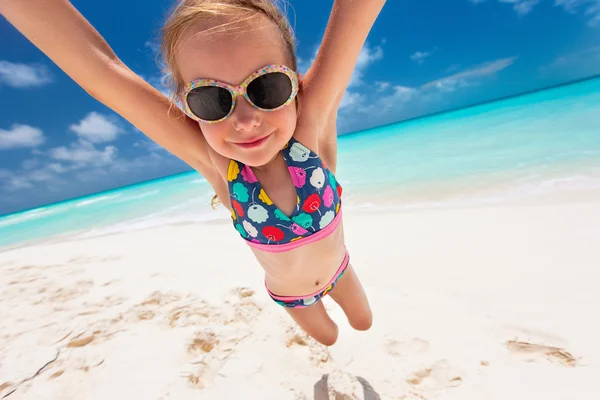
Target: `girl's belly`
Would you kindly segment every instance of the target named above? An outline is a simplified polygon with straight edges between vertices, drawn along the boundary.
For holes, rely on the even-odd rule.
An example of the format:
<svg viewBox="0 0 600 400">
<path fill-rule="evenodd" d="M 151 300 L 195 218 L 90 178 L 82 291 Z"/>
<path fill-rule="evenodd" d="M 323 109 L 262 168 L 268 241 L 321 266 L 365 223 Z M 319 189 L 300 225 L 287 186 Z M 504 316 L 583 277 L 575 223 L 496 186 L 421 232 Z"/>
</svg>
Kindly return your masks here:
<svg viewBox="0 0 600 400">
<path fill-rule="evenodd" d="M 279 253 L 270 253 L 256 249 L 252 249 L 258 261 L 265 270 L 265 283 L 272 293 L 282 296 L 299 296 L 311 294 L 325 286 L 335 274 L 344 259 L 346 250 L 344 242 L 343 223 L 340 223 L 334 232 L 328 236 L 316 242 L 308 244 L 290 251 Z"/>
</svg>

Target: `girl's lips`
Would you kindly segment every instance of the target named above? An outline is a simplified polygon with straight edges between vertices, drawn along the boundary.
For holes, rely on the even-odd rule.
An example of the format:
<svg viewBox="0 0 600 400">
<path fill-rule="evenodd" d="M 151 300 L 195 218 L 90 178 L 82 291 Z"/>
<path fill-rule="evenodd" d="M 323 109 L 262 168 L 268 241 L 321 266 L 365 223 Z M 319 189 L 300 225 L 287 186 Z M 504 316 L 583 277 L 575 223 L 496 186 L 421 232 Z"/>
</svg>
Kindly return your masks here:
<svg viewBox="0 0 600 400">
<path fill-rule="evenodd" d="M 271 134 L 264 136 L 265 137 L 250 142 L 246 142 L 240 143 L 241 142 L 235 143 L 235 144 L 241 147 L 246 148 L 254 148 L 259 146 L 265 142 L 268 138 Z"/>
</svg>

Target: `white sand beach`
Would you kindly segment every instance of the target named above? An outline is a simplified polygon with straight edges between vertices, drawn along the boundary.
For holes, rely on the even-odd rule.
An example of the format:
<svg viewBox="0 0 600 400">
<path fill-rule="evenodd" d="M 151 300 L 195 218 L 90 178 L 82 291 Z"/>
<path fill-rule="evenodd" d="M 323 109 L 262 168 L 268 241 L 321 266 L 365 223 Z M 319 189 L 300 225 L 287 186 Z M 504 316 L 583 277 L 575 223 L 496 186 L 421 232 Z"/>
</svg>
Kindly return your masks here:
<svg viewBox="0 0 600 400">
<path fill-rule="evenodd" d="M 345 229 L 351 260 L 363 282 L 374 312 L 374 325 L 369 332 L 353 332 L 340 309 L 329 297 L 324 300 L 340 327 L 339 342 L 328 349 L 316 343 L 298 330 L 282 308 L 271 301 L 264 290 L 262 272 L 248 248 L 227 223 L 177 225 L 83 240 L 33 246 L 0 253 L 0 395 L 10 400 L 25 399 L 341 399 L 599 399 L 600 366 L 600 202 L 549 202 L 543 205 L 511 205 L 466 209 L 442 209 L 405 212 L 346 212 Z"/>
</svg>

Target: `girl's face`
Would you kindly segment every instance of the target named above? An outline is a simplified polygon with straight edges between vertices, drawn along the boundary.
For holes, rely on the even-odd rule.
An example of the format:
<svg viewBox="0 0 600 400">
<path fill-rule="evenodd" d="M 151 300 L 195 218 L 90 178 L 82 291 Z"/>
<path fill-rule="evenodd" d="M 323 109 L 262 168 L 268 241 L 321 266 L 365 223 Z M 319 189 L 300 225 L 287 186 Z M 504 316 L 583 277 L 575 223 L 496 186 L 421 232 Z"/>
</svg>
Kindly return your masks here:
<svg viewBox="0 0 600 400">
<path fill-rule="evenodd" d="M 177 66 L 185 83 L 201 78 L 213 79 L 233 85 L 239 85 L 256 70 L 271 64 L 291 65 L 278 27 L 267 18 L 261 17 L 252 20 L 241 28 L 234 26 L 232 32 L 224 33 L 201 33 L 212 26 L 204 22 L 194 26 L 183 34 L 175 55 Z M 255 108 L 242 96 L 238 96 L 233 113 L 226 120 L 212 124 L 199 124 L 208 143 L 214 151 L 227 158 L 236 160 L 250 166 L 262 166 L 271 161 L 291 138 L 295 130 L 297 118 L 295 100 L 284 108 L 271 112 L 261 111 Z M 215 23 L 228 22 L 221 19 Z"/>
</svg>

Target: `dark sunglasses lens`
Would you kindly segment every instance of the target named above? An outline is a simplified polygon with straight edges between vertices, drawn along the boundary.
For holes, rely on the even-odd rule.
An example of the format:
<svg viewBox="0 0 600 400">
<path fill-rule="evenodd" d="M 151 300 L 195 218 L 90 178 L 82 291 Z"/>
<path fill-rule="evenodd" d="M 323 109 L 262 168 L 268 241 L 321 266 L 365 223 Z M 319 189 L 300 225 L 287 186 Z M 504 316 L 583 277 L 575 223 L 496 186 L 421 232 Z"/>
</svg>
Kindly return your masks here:
<svg viewBox="0 0 600 400">
<path fill-rule="evenodd" d="M 247 87 L 247 93 L 250 100 L 257 106 L 264 109 L 274 109 L 284 104 L 290 97 L 292 93 L 292 81 L 286 74 L 278 72 L 272 72 L 261 76 L 253 80 Z"/>
<path fill-rule="evenodd" d="M 230 92 L 224 88 L 213 86 L 204 86 L 192 89 L 187 96 L 187 102 L 190 109 L 194 115 L 201 119 L 208 121 L 214 121 L 222 119 L 230 112 L 232 105 L 232 97 Z"/>
</svg>

